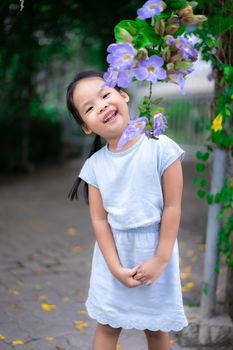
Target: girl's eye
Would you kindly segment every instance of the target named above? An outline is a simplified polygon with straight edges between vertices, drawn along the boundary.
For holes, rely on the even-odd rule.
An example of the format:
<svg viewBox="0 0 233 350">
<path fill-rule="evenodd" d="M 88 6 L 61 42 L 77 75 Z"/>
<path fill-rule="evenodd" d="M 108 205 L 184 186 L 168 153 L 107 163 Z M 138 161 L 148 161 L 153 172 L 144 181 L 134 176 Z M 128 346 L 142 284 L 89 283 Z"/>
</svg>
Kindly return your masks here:
<svg viewBox="0 0 233 350">
<path fill-rule="evenodd" d="M 93 107 L 89 107 L 86 112 L 86 113 L 90 111 L 92 108 Z"/>
<path fill-rule="evenodd" d="M 103 94 L 103 98 L 108 97 L 106 96 L 110 95 L 110 91 L 108 94 L 107 92 L 104 96 Z"/>
</svg>

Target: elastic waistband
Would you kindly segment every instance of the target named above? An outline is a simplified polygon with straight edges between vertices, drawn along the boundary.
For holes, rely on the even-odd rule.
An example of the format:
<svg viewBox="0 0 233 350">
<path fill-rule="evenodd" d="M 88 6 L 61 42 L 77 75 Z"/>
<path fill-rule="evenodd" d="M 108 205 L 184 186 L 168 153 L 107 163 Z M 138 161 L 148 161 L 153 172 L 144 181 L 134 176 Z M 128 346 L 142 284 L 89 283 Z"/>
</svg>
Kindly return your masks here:
<svg viewBox="0 0 233 350">
<path fill-rule="evenodd" d="M 121 229 L 119 229 L 111 227 L 113 233 L 120 233 L 129 232 L 133 234 L 134 233 L 151 233 L 158 232 L 160 228 L 160 222 L 158 222 L 145 226 L 138 227 L 126 229 L 125 230 Z"/>
</svg>

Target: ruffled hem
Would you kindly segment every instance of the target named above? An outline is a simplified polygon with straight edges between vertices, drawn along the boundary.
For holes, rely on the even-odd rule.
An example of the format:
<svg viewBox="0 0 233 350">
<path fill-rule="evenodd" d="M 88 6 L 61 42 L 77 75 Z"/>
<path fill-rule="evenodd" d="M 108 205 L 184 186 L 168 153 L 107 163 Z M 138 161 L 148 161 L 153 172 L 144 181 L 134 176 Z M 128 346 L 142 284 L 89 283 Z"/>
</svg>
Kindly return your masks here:
<svg viewBox="0 0 233 350">
<path fill-rule="evenodd" d="M 135 329 L 142 330 L 147 329 L 153 331 L 158 331 L 169 332 L 171 331 L 178 332 L 188 325 L 188 322 L 185 316 L 181 317 L 177 321 L 177 315 L 175 321 L 170 319 L 170 322 L 164 321 L 164 325 L 161 320 L 161 316 L 158 315 L 159 323 L 154 321 L 154 317 L 146 321 L 142 321 L 138 320 L 134 322 L 130 322 L 125 319 L 127 318 L 118 319 L 117 321 L 112 318 L 108 317 L 102 313 L 95 310 L 90 304 L 86 303 L 85 305 L 88 313 L 91 318 L 94 319 L 101 324 L 108 324 L 114 328 L 118 328 L 122 327 L 124 329 Z"/>
</svg>

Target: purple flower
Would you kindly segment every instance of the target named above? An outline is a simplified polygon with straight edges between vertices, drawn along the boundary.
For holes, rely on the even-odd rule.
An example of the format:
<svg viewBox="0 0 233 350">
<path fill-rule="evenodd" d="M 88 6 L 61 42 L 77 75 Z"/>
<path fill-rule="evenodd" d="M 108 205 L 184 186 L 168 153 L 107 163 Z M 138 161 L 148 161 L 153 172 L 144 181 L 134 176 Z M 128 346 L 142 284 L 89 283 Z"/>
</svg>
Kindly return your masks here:
<svg viewBox="0 0 233 350">
<path fill-rule="evenodd" d="M 129 86 L 131 82 L 132 75 L 132 71 L 131 67 L 127 68 L 123 69 L 125 70 L 120 71 L 118 77 L 117 81 L 117 85 L 120 87 L 125 88 L 129 87 Z"/>
<path fill-rule="evenodd" d="M 183 95 L 185 95 L 184 84 L 185 86 L 185 81 L 184 77 L 182 73 L 178 73 L 177 76 L 178 74 L 178 83 L 180 87 L 181 93 Z"/>
<path fill-rule="evenodd" d="M 152 55 L 149 59 L 143 60 L 139 60 L 138 62 L 138 66 L 134 71 L 135 77 L 136 75 L 137 80 L 148 80 L 154 83 L 159 79 L 161 80 L 165 79 L 167 75 L 165 70 L 160 66 L 162 66 L 164 62 L 162 58 L 156 55 Z"/>
<path fill-rule="evenodd" d="M 174 45 L 175 41 L 175 40 L 172 36 L 168 36 L 166 40 L 166 43 L 169 45 Z"/>
<path fill-rule="evenodd" d="M 179 36 L 178 37 L 178 45 L 175 45 L 178 47 L 179 51 L 183 53 L 183 56 L 184 60 L 188 60 L 190 56 L 191 57 L 195 57 L 197 56 L 197 52 L 193 47 L 193 43 L 189 40 L 183 37 Z"/>
<path fill-rule="evenodd" d="M 132 45 L 128 43 L 124 43 L 126 44 L 112 44 L 108 46 L 107 51 L 110 53 L 107 57 L 107 62 L 111 64 L 112 67 L 117 68 L 125 68 L 131 66 L 133 62 L 134 54 L 134 50 Z"/>
<path fill-rule="evenodd" d="M 102 89 L 103 88 L 107 86 L 114 88 L 117 83 L 118 76 L 119 74 L 119 70 L 110 66 L 107 71 L 107 72 L 104 73 L 103 77 L 105 81 L 106 82 L 102 85 Z"/>
<path fill-rule="evenodd" d="M 115 68 L 111 66 L 109 66 L 108 70 L 104 74 L 103 79 L 104 77 L 105 82 L 102 87 L 103 88 L 107 86 L 111 87 L 115 87 L 116 85 L 123 88 L 127 88 L 130 84 L 132 75 L 132 71 L 131 67 L 120 70 Z"/>
<path fill-rule="evenodd" d="M 121 150 L 124 145 L 131 139 L 134 137 L 138 136 L 144 129 L 148 120 L 146 117 L 141 117 L 139 118 L 135 117 L 130 120 L 127 127 L 123 132 L 118 142 L 117 146 L 117 150 Z"/>
<path fill-rule="evenodd" d="M 157 113 L 159 114 L 154 115 L 154 126 L 153 124 L 154 130 L 153 135 L 156 137 L 160 135 L 161 132 L 165 130 L 165 124 L 167 124 L 167 121 L 165 117 L 162 113 Z"/>
<path fill-rule="evenodd" d="M 145 19 L 153 17 L 155 15 L 160 15 L 161 7 L 161 1 L 159 0 L 148 0 L 142 7 L 138 9 L 137 14 L 140 19 Z"/>
<path fill-rule="evenodd" d="M 169 80 L 179 85 L 180 86 L 181 94 L 184 95 L 185 95 L 184 84 L 185 86 L 185 81 L 184 76 L 182 72 L 176 71 L 175 73 L 169 76 Z"/>
</svg>

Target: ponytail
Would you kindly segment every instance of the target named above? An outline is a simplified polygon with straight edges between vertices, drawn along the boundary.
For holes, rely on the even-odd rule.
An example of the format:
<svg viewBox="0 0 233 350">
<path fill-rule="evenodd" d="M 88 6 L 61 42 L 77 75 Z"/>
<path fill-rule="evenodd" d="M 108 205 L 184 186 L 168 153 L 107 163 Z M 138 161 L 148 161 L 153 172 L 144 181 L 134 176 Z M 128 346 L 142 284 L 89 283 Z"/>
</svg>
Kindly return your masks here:
<svg viewBox="0 0 233 350">
<path fill-rule="evenodd" d="M 89 205 L 88 192 L 88 183 L 87 183 L 83 180 L 81 178 L 77 177 L 70 191 L 69 190 L 68 198 L 73 201 L 74 197 L 77 201 L 78 197 L 78 192 L 79 186 L 82 180 L 84 182 L 84 186 L 83 189 L 84 189 L 83 193 L 84 195 L 84 199 L 87 205 Z M 87 155 L 87 159 L 89 158 L 95 153 L 102 148 L 101 139 L 102 138 L 98 135 L 95 135 L 95 138 L 92 144 L 90 152 L 88 156 Z"/>
</svg>

